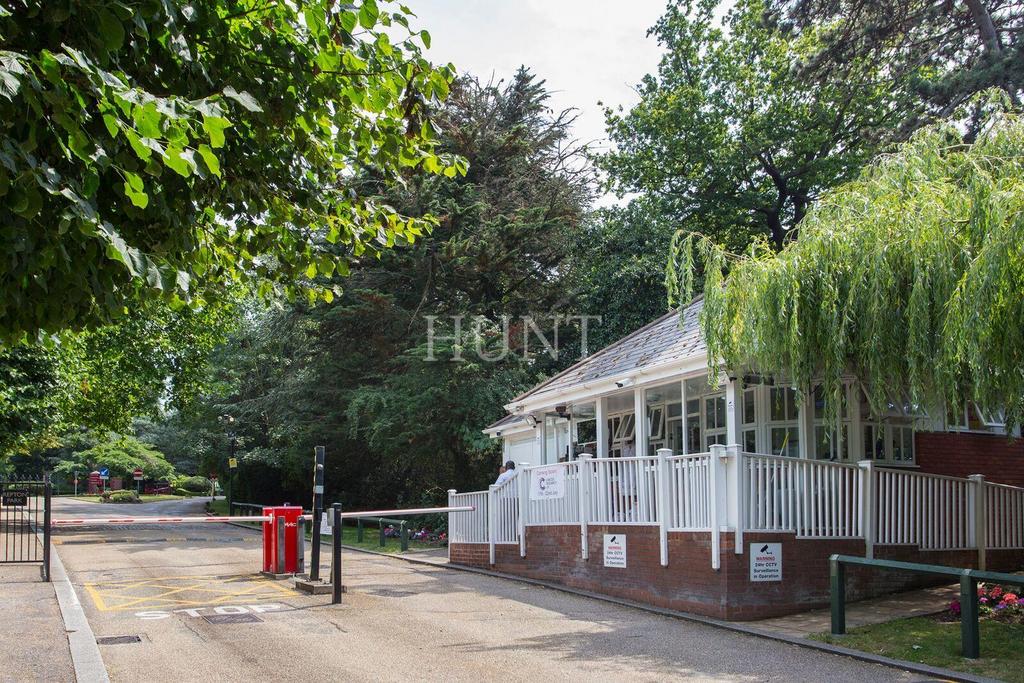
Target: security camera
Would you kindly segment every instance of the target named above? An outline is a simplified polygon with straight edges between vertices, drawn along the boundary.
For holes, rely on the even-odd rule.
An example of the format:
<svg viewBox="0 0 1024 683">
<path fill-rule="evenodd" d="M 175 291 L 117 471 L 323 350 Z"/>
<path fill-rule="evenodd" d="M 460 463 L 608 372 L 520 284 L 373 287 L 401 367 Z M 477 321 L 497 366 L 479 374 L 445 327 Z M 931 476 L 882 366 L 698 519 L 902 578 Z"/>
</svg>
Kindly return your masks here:
<svg viewBox="0 0 1024 683">
<path fill-rule="evenodd" d="M 623 388 L 626 384 L 625 380 L 620 380 L 615 383 L 618 388 Z"/>
</svg>

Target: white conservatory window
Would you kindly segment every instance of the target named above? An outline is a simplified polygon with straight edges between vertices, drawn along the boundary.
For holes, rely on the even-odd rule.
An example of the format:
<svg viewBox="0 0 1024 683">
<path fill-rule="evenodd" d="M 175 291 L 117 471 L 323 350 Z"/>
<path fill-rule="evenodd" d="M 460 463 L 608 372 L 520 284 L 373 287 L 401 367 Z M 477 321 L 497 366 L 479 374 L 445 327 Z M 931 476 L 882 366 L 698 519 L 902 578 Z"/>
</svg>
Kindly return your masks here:
<svg viewBox="0 0 1024 683">
<path fill-rule="evenodd" d="M 913 403 L 905 396 L 888 401 L 881 416 L 872 414 L 863 387 L 860 387 L 860 407 L 862 419 L 864 458 L 892 464 L 913 464 L 915 460 L 914 425 L 917 420 L 927 416 L 919 405 Z"/>
<path fill-rule="evenodd" d="M 750 453 L 757 453 L 757 387 L 748 387 L 743 390 L 742 397 L 741 426 L 741 442 L 744 451 Z"/>
<path fill-rule="evenodd" d="M 799 458 L 799 436 L 798 407 L 796 401 L 796 392 L 793 388 L 772 386 L 769 390 L 769 409 L 768 430 L 770 449 L 773 454 Z"/>
<path fill-rule="evenodd" d="M 819 460 L 838 460 L 845 461 L 849 460 L 850 451 L 849 447 L 850 421 L 848 405 L 848 394 L 850 387 L 849 383 L 844 383 L 841 390 L 841 399 L 838 414 L 834 422 L 828 423 L 826 416 L 828 409 L 826 392 L 823 385 L 815 386 L 812 401 L 814 424 L 814 457 Z"/>
</svg>

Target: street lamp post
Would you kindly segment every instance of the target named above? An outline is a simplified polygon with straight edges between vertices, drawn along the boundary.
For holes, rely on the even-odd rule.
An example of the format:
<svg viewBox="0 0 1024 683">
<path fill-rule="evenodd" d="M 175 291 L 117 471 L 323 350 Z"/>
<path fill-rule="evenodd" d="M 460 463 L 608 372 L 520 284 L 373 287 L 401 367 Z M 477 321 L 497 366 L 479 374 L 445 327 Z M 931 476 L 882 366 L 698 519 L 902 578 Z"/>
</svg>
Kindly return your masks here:
<svg viewBox="0 0 1024 683">
<path fill-rule="evenodd" d="M 229 450 L 227 480 L 226 489 L 228 508 L 228 515 L 231 515 L 233 510 L 233 495 L 232 491 L 233 475 L 236 464 L 236 447 L 237 443 L 236 434 L 233 426 L 235 417 L 225 414 L 218 419 L 227 427 L 227 434 L 229 441 Z"/>
</svg>

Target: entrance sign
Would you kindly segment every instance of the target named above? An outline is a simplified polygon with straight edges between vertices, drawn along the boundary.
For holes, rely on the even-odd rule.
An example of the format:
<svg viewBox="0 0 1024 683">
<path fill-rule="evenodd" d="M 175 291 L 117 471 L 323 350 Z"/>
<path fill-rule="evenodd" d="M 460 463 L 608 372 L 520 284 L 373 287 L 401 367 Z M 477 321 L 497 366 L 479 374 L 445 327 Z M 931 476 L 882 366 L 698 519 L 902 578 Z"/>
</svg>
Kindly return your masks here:
<svg viewBox="0 0 1024 683">
<path fill-rule="evenodd" d="M 603 563 L 605 567 L 626 568 L 627 564 L 626 535 L 620 534 L 604 534 L 603 541 Z"/>
<path fill-rule="evenodd" d="M 100 479 L 103 480 L 108 480 L 109 478 L 109 469 L 105 467 L 104 467 L 99 470 Z"/>
<path fill-rule="evenodd" d="M 750 582 L 773 582 L 782 581 L 782 543 L 750 543 Z"/>
<path fill-rule="evenodd" d="M 555 466 L 543 467 L 531 470 L 530 495 L 530 500 L 540 500 L 560 498 L 565 497 L 566 467 L 556 465 Z"/>
<path fill-rule="evenodd" d="M 19 507 L 24 507 L 28 505 L 28 489 L 6 489 L 2 495 L 2 506 Z"/>
</svg>

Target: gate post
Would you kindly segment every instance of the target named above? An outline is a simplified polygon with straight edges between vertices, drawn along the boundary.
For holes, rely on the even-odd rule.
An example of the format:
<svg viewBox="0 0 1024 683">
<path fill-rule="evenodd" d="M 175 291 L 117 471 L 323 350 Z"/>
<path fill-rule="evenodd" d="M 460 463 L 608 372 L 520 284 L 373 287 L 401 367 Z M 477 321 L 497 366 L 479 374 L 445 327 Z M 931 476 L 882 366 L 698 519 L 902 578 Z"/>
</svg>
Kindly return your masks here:
<svg viewBox="0 0 1024 683">
<path fill-rule="evenodd" d="M 312 537 L 311 556 L 310 581 L 319 581 L 320 559 L 320 521 L 323 508 L 324 472 L 325 446 L 316 446 L 315 451 L 312 520 L 311 527 L 313 531 Z"/>
<path fill-rule="evenodd" d="M 332 604 L 340 604 L 342 599 L 342 577 L 341 554 L 342 528 L 341 505 L 339 502 L 332 505 L 333 525 L 332 548 L 332 564 L 331 568 L 332 580 Z"/>
<path fill-rule="evenodd" d="M 966 658 L 977 659 L 980 654 L 979 613 L 977 589 L 977 580 L 970 575 L 970 570 L 965 570 L 960 579 L 961 631 L 961 640 L 962 656 Z"/>
<path fill-rule="evenodd" d="M 584 560 L 589 559 L 588 519 L 589 515 L 591 492 L 591 479 L 590 454 L 584 453 L 577 458 L 577 472 L 579 488 L 578 505 L 580 520 L 581 550 L 581 555 Z"/>
<path fill-rule="evenodd" d="M 529 471 L 521 464 L 516 474 L 519 498 L 518 532 L 519 536 L 520 556 L 526 558 L 526 532 L 527 518 L 529 507 Z"/>
<path fill-rule="evenodd" d="M 860 468 L 860 519 L 861 529 L 865 542 L 865 557 L 873 560 L 877 523 L 877 512 L 875 478 L 872 460 L 858 462 Z"/>
<path fill-rule="evenodd" d="M 493 566 L 496 562 L 495 547 L 495 542 L 497 531 L 496 496 L 495 497 L 496 486 L 492 484 L 488 487 L 487 496 L 487 528 L 489 555 L 489 564 Z"/>
<path fill-rule="evenodd" d="M 988 519 L 986 487 L 985 475 L 973 474 L 968 477 L 972 485 L 971 490 L 973 501 L 973 506 L 969 514 L 974 519 L 972 528 L 977 554 L 978 569 L 985 570 L 987 561 L 987 525 Z"/>
<path fill-rule="evenodd" d="M 44 476 L 44 503 L 43 564 L 42 569 L 43 579 L 46 583 L 51 581 L 50 568 L 51 519 L 51 508 L 52 486 L 50 476 L 47 472 Z"/>
<path fill-rule="evenodd" d="M 660 562 L 662 566 L 668 566 L 669 562 L 668 555 L 668 529 L 671 525 L 672 488 L 671 483 L 671 465 L 667 458 L 672 454 L 671 449 L 657 449 L 656 489 L 655 493 L 656 497 L 659 528 Z"/>
<path fill-rule="evenodd" d="M 719 570 L 721 566 L 720 548 L 721 536 L 721 517 L 720 498 L 722 494 L 722 461 L 726 454 L 725 446 L 718 444 L 710 445 L 709 480 L 709 514 L 711 546 L 711 561 L 712 569 Z"/>
</svg>

